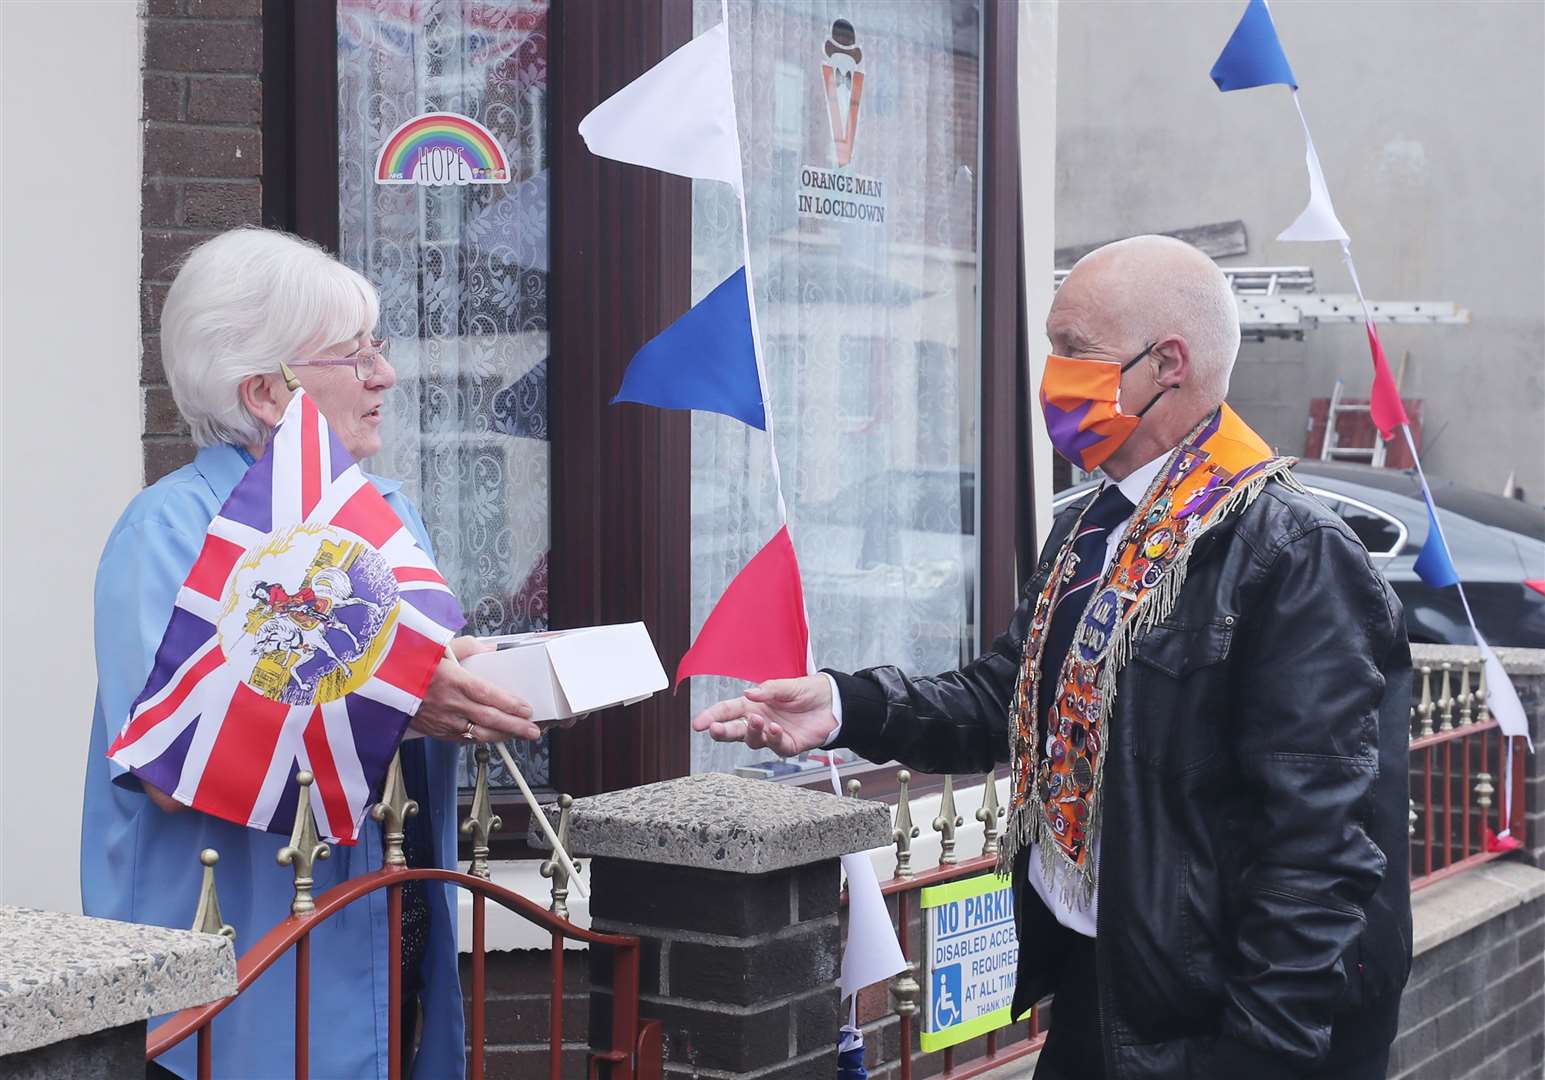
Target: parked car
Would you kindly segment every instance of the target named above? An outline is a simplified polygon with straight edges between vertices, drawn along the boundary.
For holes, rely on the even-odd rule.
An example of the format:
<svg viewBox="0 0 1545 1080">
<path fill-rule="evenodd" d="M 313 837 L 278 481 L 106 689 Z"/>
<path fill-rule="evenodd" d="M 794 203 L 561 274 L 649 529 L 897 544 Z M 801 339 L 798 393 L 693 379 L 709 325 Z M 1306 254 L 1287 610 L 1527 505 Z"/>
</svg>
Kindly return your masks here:
<svg viewBox="0 0 1545 1080">
<path fill-rule="evenodd" d="M 1444 481 L 1430 481 L 1440 521 L 1479 628 L 1490 644 L 1545 648 L 1545 529 L 1545 508 Z M 1360 538 L 1404 605 L 1409 637 L 1413 643 L 1473 644 L 1457 589 L 1429 587 L 1417 576 L 1413 565 L 1428 535 L 1427 517 L 1416 473 L 1340 462 L 1303 461 L 1294 469 L 1301 482 L 1341 516 Z M 1059 511 L 1097 484 L 1090 480 L 1055 495 L 1053 507 Z"/>
</svg>

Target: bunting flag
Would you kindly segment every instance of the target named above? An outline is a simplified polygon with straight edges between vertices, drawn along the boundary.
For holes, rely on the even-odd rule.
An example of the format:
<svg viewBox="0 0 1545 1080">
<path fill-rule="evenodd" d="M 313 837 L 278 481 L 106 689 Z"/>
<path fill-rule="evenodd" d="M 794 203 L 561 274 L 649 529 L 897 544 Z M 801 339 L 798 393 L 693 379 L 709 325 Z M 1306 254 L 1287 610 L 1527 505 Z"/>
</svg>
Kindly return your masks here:
<svg viewBox="0 0 1545 1080">
<path fill-rule="evenodd" d="M 756 682 L 805 674 L 808 669 L 809 635 L 798 566 L 786 525 L 736 575 L 708 617 L 693 644 L 681 660 L 676 673 L 676 686 L 687 676 L 716 674 Z"/>
<path fill-rule="evenodd" d="M 1428 535 L 1414 567 L 1423 581 L 1434 587 L 1455 587 L 1483 660 L 1488 688 L 1487 703 L 1507 741 L 1507 769 L 1502 820 L 1512 821 L 1512 758 L 1515 740 L 1522 737 L 1533 752 L 1526 716 L 1510 678 L 1480 633 L 1445 539 L 1404 406 L 1383 350 L 1370 307 L 1356 271 L 1348 235 L 1336 215 L 1299 97 L 1298 87 L 1264 0 L 1248 0 L 1243 16 L 1212 69 L 1211 76 L 1222 92 L 1278 83 L 1290 87 L 1305 141 L 1310 193 L 1305 211 L 1277 238 L 1286 241 L 1336 241 L 1362 308 L 1374 374 L 1370 397 L 1370 415 L 1385 440 L 1399 432 L 1406 442 L 1420 483 L 1428 517 Z M 1510 850 L 1520 845 L 1506 827 L 1497 835 L 1487 828 L 1484 844 L 1489 851 Z"/>
<path fill-rule="evenodd" d="M 613 403 L 631 402 L 671 409 L 692 409 L 722 413 L 761 430 L 767 427 L 757 367 L 744 266 L 642 348 L 631 361 Z"/>
<path fill-rule="evenodd" d="M 839 980 L 840 996 L 849 1000 L 849 1021 L 839 1031 L 837 1080 L 867 1080 L 863 1036 L 857 1020 L 856 995 L 862 989 L 906 969 L 908 963 L 903 953 L 868 852 L 861 851 L 840 856 L 848 894 L 848 924 Z M 827 763 L 833 795 L 842 796 L 840 777 L 835 760 L 829 757 Z M 988 776 L 987 783 L 995 783 L 995 777 Z"/>
<path fill-rule="evenodd" d="M 1426 539 L 1414 565 L 1414 569 L 1423 582 L 1434 588 L 1441 588 L 1459 584 L 1459 577 L 1447 547 L 1446 541 L 1438 525 L 1435 506 L 1427 500 L 1428 531 Z"/>
<path fill-rule="evenodd" d="M 1374 375 L 1370 397 L 1370 411 L 1372 420 L 1385 440 L 1391 440 L 1401 427 L 1409 424 L 1409 419 L 1394 378 L 1389 366 L 1375 324 L 1370 320 L 1366 320 L 1365 327 L 1374 369 Z"/>
<path fill-rule="evenodd" d="M 737 575 L 678 666 L 677 683 L 692 674 L 716 674 L 755 680 L 798 676 L 814 671 L 802 587 L 791 538 L 776 446 L 768 409 L 767 376 L 758 327 L 728 33 L 728 4 L 721 0 L 722 20 L 588 112 L 578 128 L 589 149 L 597 155 L 687 177 L 730 183 L 735 191 L 742 224 L 742 267 L 635 354 L 612 401 L 722 413 L 766 432 L 779 531 Z"/>
<path fill-rule="evenodd" d="M 677 175 L 730 183 L 739 191 L 742 186 L 742 170 L 726 26 L 723 22 L 687 43 L 593 109 L 579 124 L 578 130 L 590 151 L 598 156 L 642 166 Z"/>
<path fill-rule="evenodd" d="M 1511 834 L 1514 768 L 1514 749 L 1517 739 L 1523 739 L 1529 751 L 1534 752 L 1527 716 L 1516 690 L 1497 656 L 1477 630 L 1475 634 L 1482 658 L 1487 687 L 1487 706 L 1496 720 L 1500 731 L 1507 737 L 1504 776 L 1503 821 L 1509 824 L 1499 833 L 1485 827 L 1483 840 L 1486 851 L 1505 852 L 1519 849 L 1523 843 Z"/>
<path fill-rule="evenodd" d="M 1245 11 L 1210 72 L 1211 77 L 1220 90 L 1224 92 L 1278 84 L 1297 90 L 1298 84 L 1279 41 L 1272 18 L 1264 0 L 1249 0 Z"/>
<path fill-rule="evenodd" d="M 1299 115 L 1305 142 L 1305 155 L 1309 184 L 1309 201 L 1296 220 L 1278 235 L 1279 241 L 1300 242 L 1336 241 L 1344 244 L 1349 241 L 1349 236 L 1337 217 L 1314 144 L 1295 88 L 1293 99 Z"/>
</svg>

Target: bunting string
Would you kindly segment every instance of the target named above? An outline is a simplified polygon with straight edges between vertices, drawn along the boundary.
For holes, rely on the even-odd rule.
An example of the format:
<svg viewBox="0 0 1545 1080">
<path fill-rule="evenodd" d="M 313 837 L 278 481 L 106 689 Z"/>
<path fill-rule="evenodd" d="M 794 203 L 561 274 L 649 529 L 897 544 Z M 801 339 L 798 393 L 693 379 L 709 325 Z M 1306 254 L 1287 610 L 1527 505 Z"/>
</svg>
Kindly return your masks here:
<svg viewBox="0 0 1545 1080">
<path fill-rule="evenodd" d="M 1288 85 L 1304 136 L 1310 195 L 1304 211 L 1277 239 L 1290 242 L 1336 241 L 1362 309 L 1374 373 L 1370 396 L 1370 414 L 1381 438 L 1389 441 L 1398 429 L 1411 456 L 1428 516 L 1429 530 L 1414 568 L 1425 583 L 1439 588 L 1454 586 L 1486 670 L 1490 707 L 1506 740 L 1507 761 L 1504 785 L 1504 828 L 1486 842 L 1492 850 L 1507 850 L 1520 845 L 1511 834 L 1514 741 L 1521 736 L 1532 753 L 1533 749 L 1526 716 L 1509 677 L 1480 632 L 1452 556 L 1406 412 L 1379 338 L 1376 322 L 1359 277 L 1351 251 L 1350 237 L 1337 218 L 1299 95 L 1299 87 L 1280 42 L 1266 0 L 1249 0 L 1244 13 L 1209 74 L 1222 92 L 1272 85 Z"/>
<path fill-rule="evenodd" d="M 776 516 L 774 535 L 731 581 L 677 667 L 677 683 L 694 674 L 714 674 L 756 681 L 812 673 L 815 669 L 802 583 L 791 537 L 756 300 L 744 175 L 730 57 L 728 0 L 721 0 L 721 22 L 674 52 L 592 110 L 578 128 L 593 154 L 689 177 L 729 183 L 734 190 L 742 228 L 740 269 L 637 352 L 613 401 L 718 412 L 765 431 Z"/>
</svg>

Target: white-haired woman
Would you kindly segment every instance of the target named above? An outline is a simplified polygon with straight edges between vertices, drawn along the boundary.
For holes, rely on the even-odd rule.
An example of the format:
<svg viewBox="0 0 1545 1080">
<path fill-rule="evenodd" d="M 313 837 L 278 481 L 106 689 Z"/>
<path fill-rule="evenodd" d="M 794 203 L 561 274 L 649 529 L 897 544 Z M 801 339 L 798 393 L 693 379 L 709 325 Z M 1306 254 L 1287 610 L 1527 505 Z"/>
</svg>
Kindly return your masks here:
<svg viewBox="0 0 1545 1080">
<path fill-rule="evenodd" d="M 187 808 L 108 761 L 106 752 L 145 683 L 178 590 L 199 553 L 207 527 L 249 465 L 262 456 L 291 396 L 279 367 L 286 361 L 351 455 L 362 460 L 381 449 L 382 400 L 396 382 L 395 372 L 372 334 L 379 315 L 376 292 L 365 279 L 312 244 L 274 230 L 242 229 L 217 236 L 189 254 L 168 293 L 161 319 L 161 353 L 174 398 L 199 447 L 193 462 L 158 481 L 133 499 L 110 535 L 95 580 L 95 628 L 98 686 L 85 791 L 81 870 L 83 909 L 91 915 L 177 927 L 190 925 L 200 885 L 199 850 L 216 848 L 223 914 L 249 945 L 288 915 L 292 884 L 274 859 L 285 838 L 228 823 Z M 435 884 L 410 892 L 404 903 L 404 1047 L 387 1047 L 386 897 L 378 892 L 312 930 L 311 1073 L 322 1077 L 385 1077 L 391 1052 L 413 1061 L 412 1075 L 437 1078 L 462 1075 L 463 1036 L 452 891 Z M 538 737 L 526 702 L 446 661 L 442 662 L 410 727 L 427 737 L 403 742 L 404 777 L 421 813 L 410 821 L 408 861 L 450 868 L 455 858 L 456 758 L 465 738 Z M 216 1075 L 277 1077 L 293 1068 L 294 961 L 287 959 L 266 974 L 215 1022 L 213 1042 Z M 382 865 L 380 827 L 368 819 L 357 846 L 334 845 L 331 858 L 315 867 L 317 892 Z M 373 481 L 427 551 L 429 545 L 419 515 L 391 481 Z M 194 1048 L 190 1039 L 150 1068 L 192 1077 Z M 457 639 L 459 653 L 472 650 L 470 639 Z"/>
</svg>

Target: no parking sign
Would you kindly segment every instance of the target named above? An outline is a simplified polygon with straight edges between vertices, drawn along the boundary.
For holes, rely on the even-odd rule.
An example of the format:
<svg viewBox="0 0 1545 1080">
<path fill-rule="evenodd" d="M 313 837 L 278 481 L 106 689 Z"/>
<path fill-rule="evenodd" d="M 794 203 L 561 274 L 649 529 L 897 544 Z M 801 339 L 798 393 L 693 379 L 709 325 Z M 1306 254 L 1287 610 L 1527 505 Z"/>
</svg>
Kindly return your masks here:
<svg viewBox="0 0 1545 1080">
<path fill-rule="evenodd" d="M 925 1007 L 920 1042 L 925 1053 L 960 1043 L 1011 1024 L 1010 1007 L 1014 991 L 1018 962 L 1018 945 L 1014 921 L 1012 890 L 1000 876 L 989 874 L 922 889 L 920 901 L 926 922 Z"/>
</svg>

